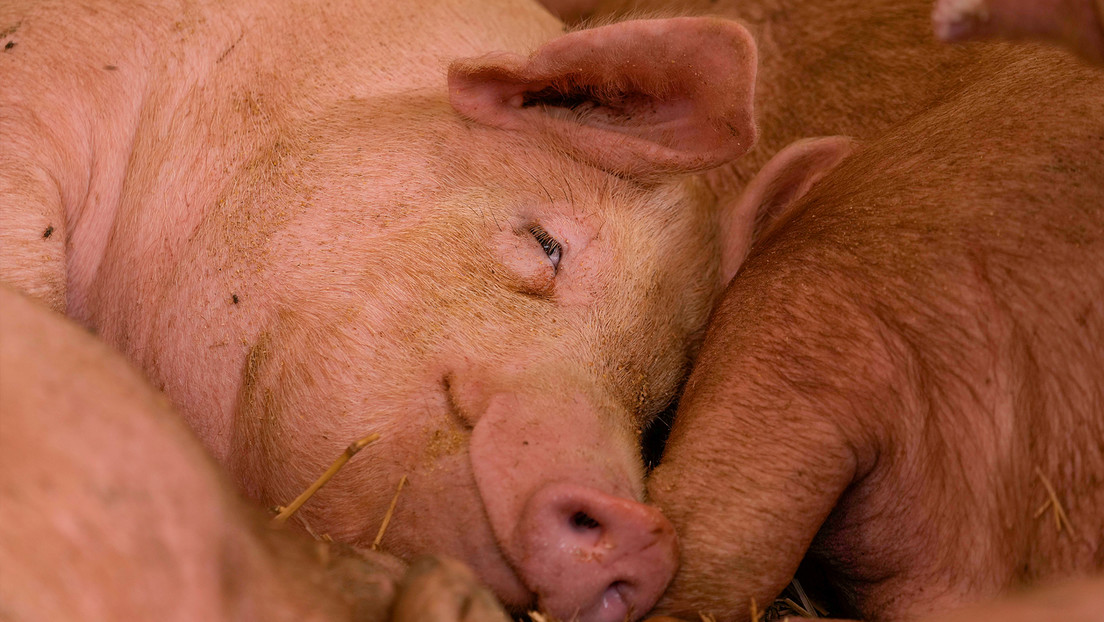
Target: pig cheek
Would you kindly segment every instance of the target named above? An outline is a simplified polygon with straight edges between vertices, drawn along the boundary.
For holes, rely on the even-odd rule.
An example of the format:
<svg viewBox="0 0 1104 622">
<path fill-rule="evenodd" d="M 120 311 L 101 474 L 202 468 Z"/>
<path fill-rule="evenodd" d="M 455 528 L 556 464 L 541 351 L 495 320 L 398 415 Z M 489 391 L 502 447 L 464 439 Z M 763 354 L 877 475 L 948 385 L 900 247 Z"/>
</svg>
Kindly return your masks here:
<svg viewBox="0 0 1104 622">
<path fill-rule="evenodd" d="M 522 607 L 531 601 L 529 592 L 518 580 L 502 556 L 493 535 L 474 482 L 468 455 L 470 433 L 464 423 L 450 416 L 444 398 L 427 397 L 423 388 L 431 383 L 424 379 L 409 386 L 420 388 L 405 397 L 381 402 L 389 406 L 388 416 L 375 415 L 382 438 L 359 453 L 303 510 L 307 523 L 313 531 L 362 548 L 373 548 L 382 529 L 379 548 L 409 560 L 424 554 L 443 554 L 466 562 L 509 606 Z M 317 439 L 352 433 L 345 424 L 350 419 L 333 416 L 319 419 L 334 422 L 322 429 L 317 427 L 292 436 L 302 441 L 310 433 Z M 373 426 L 362 418 L 354 426 L 356 430 Z M 391 502 L 395 502 L 392 516 L 386 518 Z"/>
<path fill-rule="evenodd" d="M 428 553 L 445 555 L 465 561 L 508 607 L 521 608 L 531 604 L 532 596 L 508 565 L 494 536 L 475 483 L 468 452 L 470 433 L 454 429 L 432 430 L 419 458 L 407 471 L 408 482 L 399 494 L 394 513 L 382 542 L 382 547 L 408 559 Z"/>
</svg>

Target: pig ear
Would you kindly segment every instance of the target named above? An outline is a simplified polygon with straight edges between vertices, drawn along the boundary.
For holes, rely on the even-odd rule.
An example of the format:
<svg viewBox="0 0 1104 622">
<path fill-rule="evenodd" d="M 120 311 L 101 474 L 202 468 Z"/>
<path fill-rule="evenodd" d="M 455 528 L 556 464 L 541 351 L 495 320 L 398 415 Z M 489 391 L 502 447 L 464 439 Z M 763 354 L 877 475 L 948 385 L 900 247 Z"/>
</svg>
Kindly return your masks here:
<svg viewBox="0 0 1104 622">
<path fill-rule="evenodd" d="M 576 157 L 612 173 L 641 177 L 708 169 L 737 158 L 748 150 L 756 137 L 751 107 L 757 54 L 750 34 L 736 22 L 710 18 L 680 18 L 632 21 L 566 34 L 546 44 L 528 58 L 503 53 L 453 62 L 449 70 L 450 103 L 464 117 L 489 126 L 512 130 L 545 132 Z"/>
<path fill-rule="evenodd" d="M 756 175 L 735 200 L 725 207 L 722 213 L 722 235 L 724 240 L 721 277 L 726 284 L 735 275 L 746 256 L 750 244 L 792 207 L 818 181 L 836 166 L 854 150 L 855 144 L 852 139 L 842 136 L 831 136 L 799 140 L 779 151 Z"/>
</svg>

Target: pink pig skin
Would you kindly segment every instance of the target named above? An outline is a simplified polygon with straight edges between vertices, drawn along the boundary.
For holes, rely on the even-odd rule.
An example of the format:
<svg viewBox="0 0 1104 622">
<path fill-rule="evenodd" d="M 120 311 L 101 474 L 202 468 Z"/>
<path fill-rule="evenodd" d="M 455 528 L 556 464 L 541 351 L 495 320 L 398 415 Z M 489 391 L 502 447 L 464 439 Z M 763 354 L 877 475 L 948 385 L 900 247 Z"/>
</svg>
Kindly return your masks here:
<svg viewBox="0 0 1104 622">
<path fill-rule="evenodd" d="M 645 614 L 676 569 L 677 541 L 669 523 L 644 501 L 638 441 L 641 428 L 675 398 L 724 281 L 718 267 L 744 255 L 755 216 L 713 210 L 693 172 L 725 164 L 746 151 L 755 139 L 751 105 L 756 55 L 746 29 L 727 21 L 691 18 L 633 22 L 569 34 L 540 7 L 520 0 L 434 0 L 417 3 L 340 0 L 328 3 L 273 0 L 117 3 L 19 0 L 0 5 L 0 128 L 7 145 L 0 158 L 0 277 L 87 325 L 139 366 L 168 396 L 204 444 L 251 497 L 268 506 L 288 503 L 350 442 L 375 431 L 383 436 L 303 508 L 300 520 L 313 531 L 362 548 L 371 545 L 402 476 L 407 478 L 382 547 L 407 559 L 431 551 L 467 562 L 516 611 L 540 606 L 557 617 L 617 621 Z"/>
</svg>

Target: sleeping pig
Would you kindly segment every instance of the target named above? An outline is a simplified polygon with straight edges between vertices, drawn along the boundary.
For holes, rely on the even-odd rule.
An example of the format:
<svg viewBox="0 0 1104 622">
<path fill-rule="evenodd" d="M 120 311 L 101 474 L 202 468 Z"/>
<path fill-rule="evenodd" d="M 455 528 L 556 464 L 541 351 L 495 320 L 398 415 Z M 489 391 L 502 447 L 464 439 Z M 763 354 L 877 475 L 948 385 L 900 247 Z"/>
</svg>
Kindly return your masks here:
<svg viewBox="0 0 1104 622">
<path fill-rule="evenodd" d="M 756 56 L 745 28 L 713 18 L 636 21 L 570 34 L 539 6 L 522 0 L 432 0 L 416 4 L 378 0 L 148 1 L 137 3 L 17 0 L 0 5 L 0 134 L 0 279 L 68 313 L 128 356 L 165 393 L 208 449 L 252 498 L 267 505 L 285 504 L 307 486 L 349 442 L 373 432 L 383 435 L 300 511 L 305 529 L 363 549 L 372 546 L 393 496 L 397 505 L 380 545 L 406 559 L 430 551 L 462 559 L 514 610 L 538 606 L 556 617 L 618 621 L 647 611 L 675 572 L 678 544 L 668 521 L 643 501 L 639 430 L 674 398 L 724 282 L 718 263 L 744 254 L 753 217 L 708 208 L 701 183 L 687 174 L 733 161 L 755 140 L 751 108 Z"/>
</svg>

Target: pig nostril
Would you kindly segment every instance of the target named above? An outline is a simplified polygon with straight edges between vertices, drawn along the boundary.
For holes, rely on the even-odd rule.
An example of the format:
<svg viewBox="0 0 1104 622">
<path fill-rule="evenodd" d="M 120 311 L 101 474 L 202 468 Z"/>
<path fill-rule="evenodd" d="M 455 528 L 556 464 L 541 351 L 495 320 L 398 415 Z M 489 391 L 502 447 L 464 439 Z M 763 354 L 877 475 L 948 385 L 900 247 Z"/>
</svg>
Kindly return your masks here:
<svg viewBox="0 0 1104 622">
<path fill-rule="evenodd" d="M 577 511 L 571 518 L 571 522 L 573 527 L 581 531 L 586 530 L 597 529 L 601 527 L 600 523 L 589 515 L 582 511 Z"/>
</svg>

